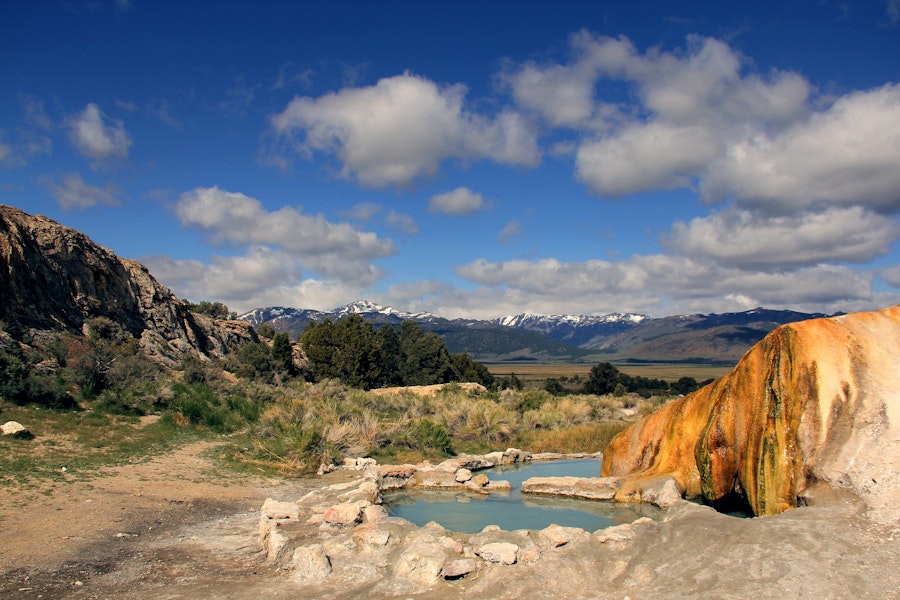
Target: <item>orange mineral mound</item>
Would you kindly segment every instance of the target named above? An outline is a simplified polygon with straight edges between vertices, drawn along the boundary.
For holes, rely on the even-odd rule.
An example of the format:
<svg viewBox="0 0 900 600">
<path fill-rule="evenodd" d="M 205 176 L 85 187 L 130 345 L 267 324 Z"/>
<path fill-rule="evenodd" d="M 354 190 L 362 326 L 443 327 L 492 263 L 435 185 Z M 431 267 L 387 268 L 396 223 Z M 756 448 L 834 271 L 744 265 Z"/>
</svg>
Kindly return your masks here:
<svg viewBox="0 0 900 600">
<path fill-rule="evenodd" d="M 649 415 L 614 438 L 604 453 L 602 475 L 623 477 L 616 499 L 632 501 L 665 478 L 673 478 L 688 497 L 699 497 L 713 503 L 735 493 L 745 499 L 755 515 L 772 515 L 796 506 L 815 483 L 849 490 L 862 498 L 879 520 L 896 521 L 900 512 L 896 502 L 900 492 L 900 305 L 876 311 L 793 323 L 779 327 L 748 351 L 729 375 Z"/>
</svg>

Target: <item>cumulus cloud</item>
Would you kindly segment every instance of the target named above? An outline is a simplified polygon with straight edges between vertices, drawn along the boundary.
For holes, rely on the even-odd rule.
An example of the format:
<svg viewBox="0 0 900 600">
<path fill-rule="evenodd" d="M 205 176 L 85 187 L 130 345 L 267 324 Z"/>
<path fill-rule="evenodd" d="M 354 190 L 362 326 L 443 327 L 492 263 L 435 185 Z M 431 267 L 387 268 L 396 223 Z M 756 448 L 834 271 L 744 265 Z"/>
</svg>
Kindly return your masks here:
<svg viewBox="0 0 900 600">
<path fill-rule="evenodd" d="M 176 260 L 167 256 L 153 256 L 144 260 L 158 278 L 183 296 L 195 299 L 215 298 L 240 311 L 262 306 L 279 305 L 319 308 L 330 308 L 361 292 L 383 277 L 385 273 L 371 261 L 392 255 L 397 250 L 391 240 L 379 238 L 376 234 L 359 230 L 346 223 L 333 223 L 321 215 L 307 215 L 297 208 L 287 206 L 274 211 L 267 210 L 260 201 L 240 193 L 211 188 L 198 188 L 182 194 L 172 207 L 182 226 L 198 228 L 207 232 L 212 243 L 227 247 L 235 253 L 213 255 L 209 262 L 194 260 Z"/>
<path fill-rule="evenodd" d="M 578 177 L 593 190 L 603 195 L 620 196 L 650 189 L 666 189 L 690 186 L 693 179 L 704 166 L 717 155 L 720 149 L 720 142 L 707 128 L 695 126 L 679 126 L 660 123 L 634 124 L 616 135 L 583 143 L 577 151 L 576 162 Z"/>
<path fill-rule="evenodd" d="M 898 228 L 894 221 L 861 207 L 833 208 L 824 211 L 769 217 L 744 210 L 728 210 L 715 213 L 707 217 L 698 217 L 687 223 L 681 221 L 674 223 L 666 245 L 679 252 L 690 257 L 713 259 L 724 265 L 748 266 L 779 265 L 784 267 L 815 264 L 832 261 L 864 263 L 888 253 L 892 244 L 898 237 Z"/>
<path fill-rule="evenodd" d="M 413 218 L 409 215 L 399 213 L 394 210 L 391 210 L 386 217 L 385 220 L 386 225 L 402 233 L 407 236 L 416 236 L 419 232 L 418 226 Z"/>
<path fill-rule="evenodd" d="M 779 307 L 796 307 L 809 306 L 811 310 L 845 309 L 848 303 L 873 301 L 872 276 L 843 266 L 817 265 L 790 270 L 747 270 L 684 257 L 648 255 L 617 262 L 595 260 L 580 262 L 565 262 L 554 259 L 518 260 L 495 262 L 480 259 L 456 268 L 457 275 L 484 287 L 474 294 L 486 303 L 478 312 L 516 309 L 538 311 L 543 307 L 559 306 L 559 297 L 565 297 L 568 310 L 593 314 L 620 311 L 631 311 L 672 314 L 689 312 L 697 307 L 702 310 L 745 310 L 756 306 Z"/>
<path fill-rule="evenodd" d="M 212 187 L 195 189 L 182 195 L 175 207 L 175 212 L 183 226 L 194 226 L 209 231 L 213 242 L 243 245 L 264 244 L 278 247 L 304 261 L 317 264 L 317 269 L 325 269 L 324 275 L 340 272 L 345 278 L 350 272 L 360 276 L 371 273 L 367 261 L 392 255 L 396 250 L 392 242 L 378 237 L 375 233 L 360 231 L 346 223 L 332 223 L 322 215 L 310 216 L 293 207 L 284 207 L 276 211 L 267 211 L 260 201 L 240 193 L 226 191 Z"/>
<path fill-rule="evenodd" d="M 521 106 L 538 113 L 554 127 L 569 127 L 576 128 L 584 126 L 594 115 L 596 108 L 594 100 L 594 81 L 597 74 L 591 66 L 580 62 L 572 66 L 556 65 L 542 66 L 529 62 L 514 72 L 503 74 L 502 82 L 510 89 L 516 102 Z"/>
<path fill-rule="evenodd" d="M 721 40 L 689 35 L 684 53 L 672 53 L 653 48 L 642 54 L 628 38 L 595 37 L 584 31 L 572 37 L 574 59 L 567 65 L 525 65 L 516 73 L 506 77 L 518 102 L 531 109 L 538 108 L 552 124 L 580 125 L 585 134 L 576 153 L 577 176 L 600 196 L 620 196 L 645 190 L 692 186 L 732 141 L 741 137 L 747 131 L 779 130 L 806 113 L 810 86 L 800 75 L 776 70 L 767 78 L 745 72 L 745 60 Z M 595 94 L 598 84 L 605 81 L 630 85 L 639 103 L 633 106 L 616 106 Z M 556 83 L 558 89 L 540 91 L 540 83 Z M 568 96 L 573 103 L 565 109 L 557 104 Z M 592 137 L 588 123 L 593 119 L 597 135 Z M 604 126 L 595 125 L 599 115 Z"/>
<path fill-rule="evenodd" d="M 521 107 L 539 112 L 551 125 L 575 127 L 582 135 L 574 155 L 577 177 L 599 196 L 622 196 L 647 190 L 679 188 L 700 189 L 706 202 L 728 200 L 772 214 L 832 206 L 863 206 L 883 213 L 900 209 L 900 105 L 900 86 L 889 84 L 880 88 L 850 93 L 818 108 L 812 101 L 812 86 L 800 74 L 777 69 L 765 75 L 753 72 L 749 62 L 722 40 L 691 35 L 682 51 L 668 52 L 655 48 L 642 52 L 627 38 L 596 37 L 584 31 L 572 37 L 572 58 L 567 64 L 526 64 L 504 74 L 503 80 Z M 611 104 L 600 92 L 606 83 L 628 86 L 637 102 L 610 110 Z M 601 113 L 604 127 L 592 127 Z"/>
<path fill-rule="evenodd" d="M 485 202 L 481 194 L 474 192 L 466 187 L 459 187 L 451 191 L 436 195 L 431 198 L 428 205 L 429 211 L 458 216 L 468 216 L 485 208 Z"/>
<path fill-rule="evenodd" d="M 884 269 L 883 269 L 877 273 L 880 278 L 894 287 L 900 289 L 900 265 L 896 266 Z"/>
<path fill-rule="evenodd" d="M 119 205 L 119 197 L 123 195 L 123 191 L 114 184 L 109 183 L 103 187 L 94 186 L 89 184 L 77 173 L 69 173 L 62 176 L 61 180 L 57 181 L 50 178 L 46 178 L 42 180 L 63 210 L 81 210 L 99 205 Z"/>
<path fill-rule="evenodd" d="M 879 89 L 851 93 L 838 99 L 833 105 L 788 129 L 773 135 L 760 132 L 731 144 L 722 159 L 713 164 L 709 177 L 703 183 L 703 195 L 712 202 L 733 195 L 744 205 L 755 205 L 771 211 L 800 209 L 821 203 L 863 204 L 884 212 L 896 212 L 900 207 L 900 85 L 887 85 Z"/>
<path fill-rule="evenodd" d="M 121 121 L 111 121 L 102 114 L 98 106 L 90 102 L 83 111 L 69 120 L 69 140 L 83 156 L 90 159 L 94 167 L 108 165 L 114 162 L 126 159 L 132 142 Z"/>
<path fill-rule="evenodd" d="M 340 175 L 347 178 L 354 177 L 367 186 L 409 185 L 417 179 L 434 175 L 443 159 L 491 159 L 503 163 L 533 165 L 538 161 L 537 144 L 526 123 L 515 114 L 503 114 L 492 120 L 464 109 L 463 104 L 466 89 L 461 84 L 442 88 L 430 80 L 408 74 L 379 80 L 374 86 L 346 89 L 316 98 L 296 97 L 270 121 L 274 131 L 292 142 L 295 149 L 302 154 L 319 152 L 336 153 L 342 164 Z"/>
<path fill-rule="evenodd" d="M 235 257 L 214 256 L 209 264 L 196 260 L 177 260 L 167 256 L 150 256 L 142 259 L 156 278 L 176 290 L 179 296 L 197 301 L 212 299 L 223 302 L 238 313 L 264 306 L 289 306 L 325 309 L 336 306 L 359 293 L 365 287 L 332 279 L 328 280 L 307 278 L 301 280 L 301 272 L 295 261 L 284 253 L 270 248 L 253 247 L 245 255 Z"/>
</svg>

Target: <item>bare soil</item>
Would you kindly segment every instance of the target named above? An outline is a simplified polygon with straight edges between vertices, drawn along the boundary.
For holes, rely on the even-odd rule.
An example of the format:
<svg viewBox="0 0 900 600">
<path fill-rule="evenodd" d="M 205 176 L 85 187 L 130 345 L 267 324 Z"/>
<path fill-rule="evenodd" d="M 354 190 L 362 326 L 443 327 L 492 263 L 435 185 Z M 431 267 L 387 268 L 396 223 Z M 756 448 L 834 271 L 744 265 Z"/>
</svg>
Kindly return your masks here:
<svg viewBox="0 0 900 600">
<path fill-rule="evenodd" d="M 261 504 L 268 495 L 302 494 L 318 482 L 314 480 L 273 480 L 218 470 L 208 453 L 214 445 L 209 442 L 195 442 L 138 464 L 108 469 L 89 481 L 71 481 L 25 489 L 3 486 L 0 493 L 0 598 L 161 598 L 234 597 L 235 586 L 263 578 L 268 574 L 254 534 Z"/>
<path fill-rule="evenodd" d="M 89 481 L 71 481 L 45 490 L 0 488 L 0 599 L 104 598 L 143 599 L 229 598 L 239 600 L 270 598 L 356 598 L 368 588 L 338 579 L 313 587 L 291 583 L 289 574 L 266 562 L 256 535 L 260 507 L 266 496 L 282 500 L 299 498 L 310 490 L 349 475 L 338 472 L 325 479 L 275 480 L 217 470 L 211 442 L 194 442 L 140 464 L 114 468 Z M 879 598 L 900 598 L 900 574 L 895 567 L 900 554 L 900 528 L 871 523 L 858 499 L 835 497 L 818 506 L 797 509 L 774 517 L 741 520 L 685 503 L 669 520 L 644 527 L 645 532 L 630 542 L 559 549 L 559 553 L 535 564 L 487 568 L 481 577 L 402 596 L 442 600 L 467 595 L 485 598 L 581 598 L 646 600 L 668 598 Z M 390 597 L 369 587 L 369 598 Z"/>
</svg>

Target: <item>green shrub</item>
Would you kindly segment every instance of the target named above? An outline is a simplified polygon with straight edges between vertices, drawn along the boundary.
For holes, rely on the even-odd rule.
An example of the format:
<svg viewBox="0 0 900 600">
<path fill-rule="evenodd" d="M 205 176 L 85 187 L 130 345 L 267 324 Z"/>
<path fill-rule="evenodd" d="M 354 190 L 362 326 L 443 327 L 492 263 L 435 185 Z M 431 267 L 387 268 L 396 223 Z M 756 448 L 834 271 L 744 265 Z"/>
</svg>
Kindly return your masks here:
<svg viewBox="0 0 900 600">
<path fill-rule="evenodd" d="M 102 392 L 92 406 L 94 411 L 105 414 L 129 416 L 144 416 L 146 412 L 134 404 L 132 394 L 119 390 L 107 389 Z"/>
<path fill-rule="evenodd" d="M 205 384 L 194 384 L 188 385 L 179 383 L 173 386 L 174 397 L 169 404 L 170 410 L 180 417 L 172 419 L 176 424 L 181 421 L 197 426 L 205 427 L 213 431 L 221 433 L 233 431 L 240 426 L 240 422 L 229 413 L 228 407 L 224 405 L 217 394 Z"/>
<path fill-rule="evenodd" d="M 445 428 L 427 419 L 422 419 L 413 425 L 413 437 L 418 448 L 424 450 L 429 449 L 434 450 L 447 455 L 453 455 L 452 440 Z"/>
</svg>

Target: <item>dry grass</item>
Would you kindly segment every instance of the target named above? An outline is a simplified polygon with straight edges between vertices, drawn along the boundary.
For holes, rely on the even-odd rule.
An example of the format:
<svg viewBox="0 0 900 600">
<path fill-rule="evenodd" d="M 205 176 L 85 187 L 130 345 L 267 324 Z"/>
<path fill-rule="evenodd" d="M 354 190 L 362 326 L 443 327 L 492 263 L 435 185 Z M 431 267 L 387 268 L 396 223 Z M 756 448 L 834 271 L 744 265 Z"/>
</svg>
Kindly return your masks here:
<svg viewBox="0 0 900 600">
<path fill-rule="evenodd" d="M 451 386 L 431 396 L 400 390 L 388 395 L 354 390 L 332 381 L 315 384 L 301 384 L 282 390 L 282 394 L 261 416 L 251 435 L 252 449 L 245 458 L 280 463 L 285 471 L 314 471 L 321 462 L 338 461 L 344 457 L 375 455 L 383 462 L 399 462 L 413 458 L 444 456 L 453 451 L 482 452 L 514 446 L 533 451 L 594 452 L 602 450 L 612 437 L 632 420 L 661 404 L 665 399 L 643 399 L 634 395 L 620 397 L 587 395 L 553 396 L 543 390 L 531 389 L 493 393 Z"/>
<path fill-rule="evenodd" d="M 562 429 L 548 430 L 535 430 L 523 436 L 522 448 L 532 452 L 599 452 L 603 450 L 612 438 L 626 427 L 629 423 L 622 421 L 606 421 L 599 423 L 578 425 Z"/>
</svg>

